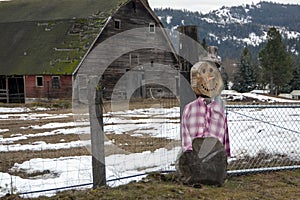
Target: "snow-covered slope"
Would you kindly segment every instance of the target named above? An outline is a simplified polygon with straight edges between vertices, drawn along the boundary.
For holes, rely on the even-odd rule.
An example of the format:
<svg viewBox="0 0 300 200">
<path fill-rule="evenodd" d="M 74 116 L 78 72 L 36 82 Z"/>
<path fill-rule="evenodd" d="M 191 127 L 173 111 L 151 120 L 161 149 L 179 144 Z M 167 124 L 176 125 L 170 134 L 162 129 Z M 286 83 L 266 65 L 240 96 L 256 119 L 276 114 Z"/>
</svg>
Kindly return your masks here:
<svg viewBox="0 0 300 200">
<path fill-rule="evenodd" d="M 267 40 L 267 32 L 269 28 L 274 27 L 279 30 L 289 50 L 295 55 L 299 55 L 300 49 L 300 5 L 278 4 L 267 2 L 261 2 L 257 4 L 247 5 L 243 5 L 232 7 L 223 7 L 217 10 L 212 11 L 207 14 L 202 14 L 198 12 L 192 12 L 185 10 L 159 9 L 155 9 L 155 12 L 165 25 L 169 29 L 182 25 L 197 25 L 199 28 L 198 32 L 200 41 L 204 38 L 209 45 L 214 45 L 219 46 L 221 57 L 239 58 L 242 47 L 248 46 L 254 55 L 260 50 Z"/>
</svg>

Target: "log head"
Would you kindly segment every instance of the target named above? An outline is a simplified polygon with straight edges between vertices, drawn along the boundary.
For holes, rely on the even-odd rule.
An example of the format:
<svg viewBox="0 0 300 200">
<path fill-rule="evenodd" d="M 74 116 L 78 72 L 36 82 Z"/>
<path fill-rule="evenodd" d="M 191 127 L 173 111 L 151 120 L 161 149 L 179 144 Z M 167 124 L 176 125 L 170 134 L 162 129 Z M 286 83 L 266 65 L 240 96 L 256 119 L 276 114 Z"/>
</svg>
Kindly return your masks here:
<svg viewBox="0 0 300 200">
<path fill-rule="evenodd" d="M 224 86 L 221 74 L 217 67 L 216 67 L 214 63 L 206 61 L 204 62 L 199 62 L 194 65 L 191 69 L 191 84 L 194 91 L 197 95 L 202 96 L 213 98 L 220 95 L 221 91 L 222 91 Z"/>
</svg>

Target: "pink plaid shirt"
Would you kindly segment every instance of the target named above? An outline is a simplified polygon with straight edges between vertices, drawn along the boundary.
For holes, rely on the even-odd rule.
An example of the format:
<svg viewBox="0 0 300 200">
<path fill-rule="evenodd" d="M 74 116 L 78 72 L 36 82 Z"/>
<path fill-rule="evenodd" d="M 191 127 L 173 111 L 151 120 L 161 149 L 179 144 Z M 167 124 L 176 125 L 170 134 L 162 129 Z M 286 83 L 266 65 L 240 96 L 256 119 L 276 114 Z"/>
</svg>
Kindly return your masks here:
<svg viewBox="0 0 300 200">
<path fill-rule="evenodd" d="M 185 106 L 182 116 L 182 145 L 183 151 L 192 150 L 192 139 L 199 137 L 214 137 L 220 140 L 223 144 L 227 153 L 227 156 L 230 157 L 229 135 L 228 134 L 227 119 L 221 104 L 215 101 L 212 102 L 206 106 L 206 102 L 204 98 L 199 97 L 199 98 Z"/>
</svg>

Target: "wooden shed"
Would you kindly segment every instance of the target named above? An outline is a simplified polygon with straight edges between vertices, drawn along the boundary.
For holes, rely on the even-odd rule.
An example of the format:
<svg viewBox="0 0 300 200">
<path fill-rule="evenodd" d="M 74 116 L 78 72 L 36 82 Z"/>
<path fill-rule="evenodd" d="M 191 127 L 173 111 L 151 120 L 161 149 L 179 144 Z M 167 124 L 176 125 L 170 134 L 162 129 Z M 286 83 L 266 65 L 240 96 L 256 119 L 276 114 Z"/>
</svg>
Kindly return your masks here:
<svg viewBox="0 0 300 200">
<path fill-rule="evenodd" d="M 162 25 L 149 6 L 147 0 L 84 0 L 27 0 L 25 1 L 10 1 L 0 2 L 0 36 L 1 40 L 0 47 L 0 102 L 26 102 L 59 99 L 71 99 L 73 85 L 72 81 L 90 53 L 100 44 L 107 39 L 126 30 L 141 27 L 146 27 L 150 35 L 158 29 L 163 29 Z M 174 67 L 178 64 L 176 57 L 172 52 L 172 46 L 165 34 L 166 45 L 170 45 L 168 52 L 151 48 L 128 52 L 115 60 L 103 75 L 103 84 L 106 89 L 106 97 L 110 98 L 112 89 L 118 80 L 125 72 L 145 63 L 159 63 Z M 105 58 L 105 54 L 110 52 L 103 52 L 99 57 Z M 148 94 L 145 89 L 143 94 Z M 140 73 L 137 77 L 143 77 Z M 122 44 L 118 44 L 121 49 Z"/>
<path fill-rule="evenodd" d="M 300 90 L 294 90 L 290 93 L 293 99 L 300 100 Z"/>
</svg>

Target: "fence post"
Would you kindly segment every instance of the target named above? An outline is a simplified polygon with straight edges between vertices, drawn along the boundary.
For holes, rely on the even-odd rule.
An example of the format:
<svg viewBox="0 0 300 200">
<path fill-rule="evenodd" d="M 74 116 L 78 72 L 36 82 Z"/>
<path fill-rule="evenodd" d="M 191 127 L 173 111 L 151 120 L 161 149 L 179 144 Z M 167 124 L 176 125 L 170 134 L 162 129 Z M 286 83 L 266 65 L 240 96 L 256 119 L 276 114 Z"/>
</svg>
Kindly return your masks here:
<svg viewBox="0 0 300 200">
<path fill-rule="evenodd" d="M 181 123 L 182 115 L 185 105 L 186 105 L 191 102 L 197 99 L 197 98 L 194 91 L 193 91 L 189 81 L 185 78 L 189 76 L 189 72 L 183 71 L 181 71 L 179 79 L 179 87 L 180 105 L 180 125 Z M 182 134 L 181 125 L 180 128 L 180 136 L 182 136 L 181 132 Z"/>
<path fill-rule="evenodd" d="M 9 94 L 9 87 L 8 83 L 9 85 L 8 77 L 6 77 L 6 91 L 7 103 L 10 103 Z"/>
<path fill-rule="evenodd" d="M 102 96 L 101 92 L 102 92 L 101 88 L 98 88 L 98 77 L 94 76 L 89 78 L 88 98 L 89 106 L 90 127 L 91 129 L 91 139 L 92 161 L 93 184 L 94 189 L 98 187 L 106 184 L 105 162 L 104 145 L 104 135 L 103 126 L 102 103 Z"/>
</svg>

